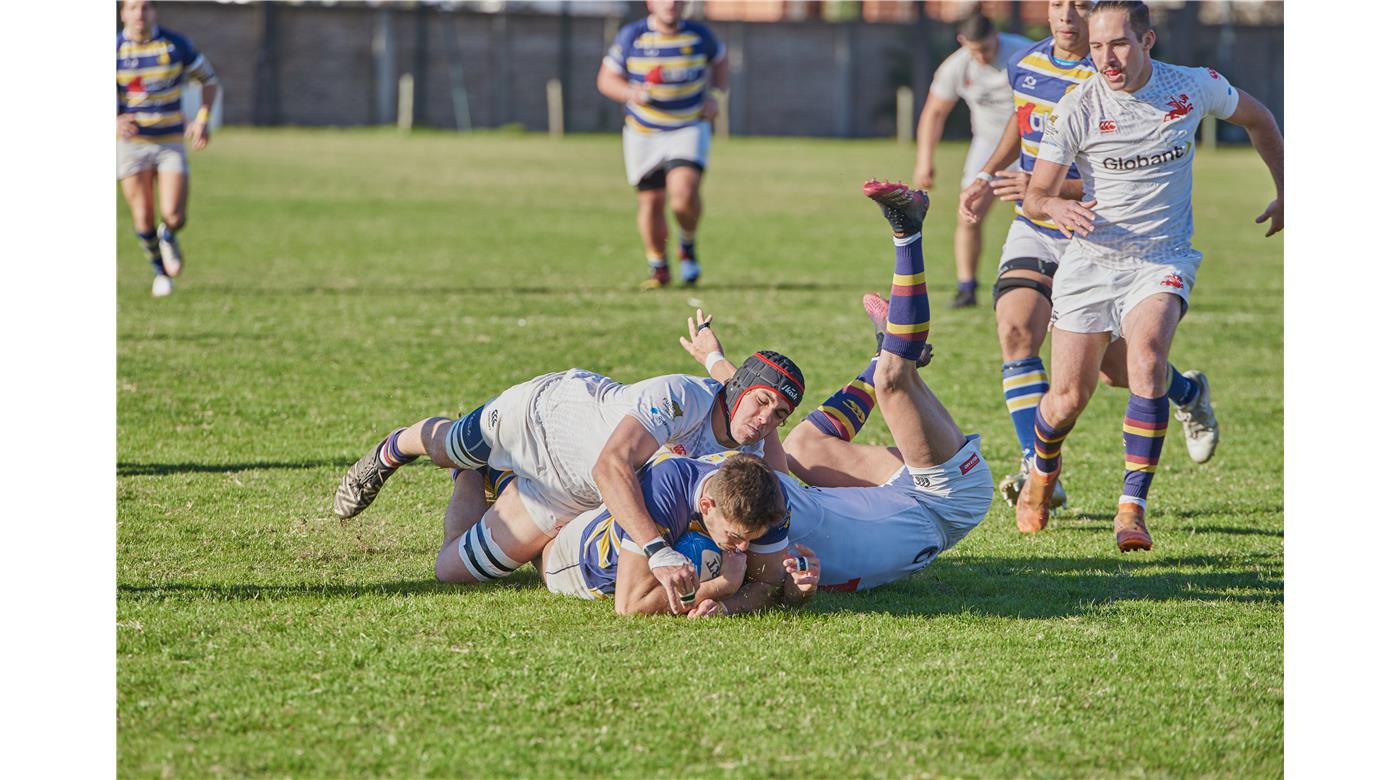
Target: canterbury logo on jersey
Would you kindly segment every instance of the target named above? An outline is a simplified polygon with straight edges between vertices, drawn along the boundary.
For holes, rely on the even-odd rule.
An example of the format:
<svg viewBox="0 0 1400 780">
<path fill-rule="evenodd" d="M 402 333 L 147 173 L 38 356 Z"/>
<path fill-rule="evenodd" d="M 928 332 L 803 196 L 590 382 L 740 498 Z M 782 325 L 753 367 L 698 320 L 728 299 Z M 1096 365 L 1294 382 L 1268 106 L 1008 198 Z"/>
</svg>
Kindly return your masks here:
<svg viewBox="0 0 1400 780">
<path fill-rule="evenodd" d="M 1184 158 L 1191 148 L 1191 141 L 1183 145 L 1179 145 L 1166 152 L 1147 155 L 1140 155 L 1129 157 L 1105 158 L 1103 165 L 1106 170 L 1124 170 L 1129 171 L 1154 166 L 1167 162 Z"/>
</svg>

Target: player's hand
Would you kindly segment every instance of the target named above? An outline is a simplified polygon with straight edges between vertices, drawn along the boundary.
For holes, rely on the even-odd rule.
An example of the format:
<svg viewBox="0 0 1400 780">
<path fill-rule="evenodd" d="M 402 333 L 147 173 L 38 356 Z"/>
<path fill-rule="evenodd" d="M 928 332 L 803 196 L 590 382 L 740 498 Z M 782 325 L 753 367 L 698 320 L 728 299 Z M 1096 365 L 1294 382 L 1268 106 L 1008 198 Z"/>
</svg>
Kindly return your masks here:
<svg viewBox="0 0 1400 780">
<path fill-rule="evenodd" d="M 639 105 L 646 105 L 650 103 L 650 97 L 648 89 L 645 85 L 636 83 L 629 83 L 627 94 L 627 102 Z"/>
<path fill-rule="evenodd" d="M 1264 237 L 1269 237 L 1281 231 L 1284 225 L 1284 210 L 1283 197 L 1280 195 L 1277 199 L 1271 202 L 1261 215 L 1255 219 L 1255 223 L 1259 224 L 1269 220 L 1270 226 Z"/>
<path fill-rule="evenodd" d="M 138 126 L 135 119 L 135 115 L 130 113 L 117 114 L 117 123 L 116 123 L 118 138 L 127 139 L 136 135 L 138 131 Z"/>
<path fill-rule="evenodd" d="M 1030 174 L 1023 171 L 1011 170 L 998 171 L 991 185 L 993 192 L 1002 202 L 1010 202 L 1024 199 L 1026 191 L 1030 178 Z"/>
<path fill-rule="evenodd" d="M 935 169 L 932 163 L 925 169 L 920 169 L 916 168 L 912 178 L 914 188 L 919 190 L 932 191 L 935 174 Z"/>
<path fill-rule="evenodd" d="M 680 337 L 680 344 L 699 364 L 704 365 L 709 354 L 717 351 L 723 353 L 723 347 L 713 328 L 714 315 L 706 315 L 701 309 L 697 309 L 693 317 L 687 319 L 689 338 Z"/>
<path fill-rule="evenodd" d="M 791 584 L 802 596 L 810 596 L 817 588 L 820 577 L 821 568 L 819 560 L 812 549 L 802 544 L 795 544 L 786 551 L 783 561 L 784 569 Z"/>
<path fill-rule="evenodd" d="M 1097 204 L 1097 199 L 1081 202 L 1058 198 L 1051 198 L 1046 201 L 1044 209 L 1051 219 L 1057 223 L 1061 233 L 1071 239 L 1075 233 L 1087 234 L 1092 232 L 1095 216 L 1092 210 Z"/>
<path fill-rule="evenodd" d="M 723 603 L 713 599 L 706 599 L 693 609 L 689 610 L 686 614 L 689 619 L 695 619 L 709 617 L 722 617 L 730 614 L 728 610 Z"/>
<path fill-rule="evenodd" d="M 983 218 L 990 207 L 994 194 L 989 183 L 982 179 L 975 179 L 970 185 L 961 191 L 959 198 L 959 217 L 969 224 L 978 224 Z"/>
<path fill-rule="evenodd" d="M 700 119 L 704 121 L 713 121 L 717 116 L 719 112 L 719 103 L 715 98 L 707 96 L 702 106 L 700 113 Z"/>
<path fill-rule="evenodd" d="M 650 558 L 649 562 L 650 570 L 662 587 L 666 595 L 669 607 L 673 614 L 680 614 L 694 607 L 693 599 L 699 585 L 698 577 L 693 566 L 685 556 L 671 548 L 667 547 Z"/>
<path fill-rule="evenodd" d="M 720 573 L 718 579 L 725 583 L 723 588 L 725 592 L 720 595 L 733 595 L 743 583 L 747 570 L 747 554 L 739 551 L 723 551 L 722 556 Z"/>
<path fill-rule="evenodd" d="M 186 138 L 191 142 L 192 148 L 196 151 L 202 150 L 207 146 L 210 135 L 207 122 L 195 121 L 190 124 L 186 129 L 185 134 Z"/>
</svg>

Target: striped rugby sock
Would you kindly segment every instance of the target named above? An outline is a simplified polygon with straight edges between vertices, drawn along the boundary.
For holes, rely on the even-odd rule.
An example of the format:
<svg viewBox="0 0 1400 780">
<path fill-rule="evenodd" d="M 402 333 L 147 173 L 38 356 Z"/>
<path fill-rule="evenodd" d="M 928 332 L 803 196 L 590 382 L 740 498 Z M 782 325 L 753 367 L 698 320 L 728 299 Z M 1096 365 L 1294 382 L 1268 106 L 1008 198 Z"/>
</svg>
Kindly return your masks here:
<svg viewBox="0 0 1400 780">
<path fill-rule="evenodd" d="M 1119 500 L 1119 504 L 1130 503 L 1145 507 L 1149 489 L 1162 451 L 1169 419 L 1170 407 L 1167 396 L 1152 399 L 1130 394 L 1123 426 L 1123 438 L 1125 450 L 1125 472 L 1123 482 L 1123 492 Z"/>
<path fill-rule="evenodd" d="M 148 259 L 157 275 L 166 275 L 159 247 L 159 241 L 156 230 L 152 230 L 144 233 L 136 232 L 137 237 L 147 255 Z"/>
<path fill-rule="evenodd" d="M 1189 404 L 1195 399 L 1199 391 L 1199 385 L 1191 379 L 1186 377 L 1173 365 L 1169 365 L 1171 374 L 1167 397 L 1179 407 Z"/>
<path fill-rule="evenodd" d="M 1050 474 L 1059 470 L 1061 465 L 1060 455 L 1064 440 L 1073 428 L 1073 423 L 1058 429 L 1051 427 L 1045 420 L 1037 407 L 1034 420 L 1035 438 L 1035 451 L 1034 466 L 1041 474 Z"/>
<path fill-rule="evenodd" d="M 930 319 L 930 312 L 925 279 L 921 232 L 905 237 L 895 237 L 895 266 L 890 295 L 888 315 L 882 349 L 910 360 L 917 361 L 928 338 Z"/>
<path fill-rule="evenodd" d="M 382 465 L 388 468 L 397 468 L 416 459 L 418 455 L 406 455 L 399 450 L 398 445 L 399 436 L 406 430 L 401 428 L 391 433 L 379 450 L 379 459 Z"/>
<path fill-rule="evenodd" d="M 1036 414 L 1040 400 L 1048 390 L 1048 379 L 1041 357 L 1035 356 L 1003 363 L 1002 370 L 1004 399 L 1024 457 L 1029 455 L 1035 448 Z"/>
<path fill-rule="evenodd" d="M 875 395 L 873 385 L 873 375 L 878 361 L 877 357 L 872 358 L 862 373 L 848 384 L 831 396 L 806 417 L 819 429 L 828 435 L 848 441 L 853 440 L 866 422 L 875 404 Z"/>
</svg>

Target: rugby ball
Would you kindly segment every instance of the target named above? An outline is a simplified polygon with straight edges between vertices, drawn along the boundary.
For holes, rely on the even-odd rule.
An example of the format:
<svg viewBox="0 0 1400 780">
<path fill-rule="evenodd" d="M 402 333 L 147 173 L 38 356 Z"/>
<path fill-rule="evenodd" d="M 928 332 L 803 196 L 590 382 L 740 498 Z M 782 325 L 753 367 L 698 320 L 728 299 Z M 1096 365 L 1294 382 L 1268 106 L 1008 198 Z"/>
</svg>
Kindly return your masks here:
<svg viewBox="0 0 1400 780">
<path fill-rule="evenodd" d="M 706 535 L 693 531 L 689 531 L 680 537 L 672 547 L 688 558 L 696 569 L 700 582 L 704 582 L 718 577 L 721 571 L 722 562 L 721 551 L 715 542 Z"/>
</svg>

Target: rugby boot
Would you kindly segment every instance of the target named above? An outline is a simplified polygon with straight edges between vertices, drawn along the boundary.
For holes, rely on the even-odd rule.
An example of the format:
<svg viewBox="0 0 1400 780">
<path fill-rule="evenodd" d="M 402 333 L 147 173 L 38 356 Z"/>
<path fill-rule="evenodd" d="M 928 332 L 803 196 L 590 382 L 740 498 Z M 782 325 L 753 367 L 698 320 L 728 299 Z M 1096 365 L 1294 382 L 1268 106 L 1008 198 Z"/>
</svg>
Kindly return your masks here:
<svg viewBox="0 0 1400 780">
<path fill-rule="evenodd" d="M 174 233 L 161 224 L 158 231 L 159 247 L 163 266 L 167 275 L 171 277 L 178 277 L 182 271 L 183 263 L 182 253 Z"/>
<path fill-rule="evenodd" d="M 1151 550 L 1152 540 L 1145 522 L 1145 509 L 1137 504 L 1129 503 L 1120 503 L 1113 524 L 1116 542 L 1119 550 L 1124 553 L 1140 550 Z"/>
<path fill-rule="evenodd" d="M 173 282 L 169 276 L 162 274 L 157 274 L 154 278 L 152 286 L 152 297 L 165 297 L 170 295 L 174 290 Z"/>
<path fill-rule="evenodd" d="M 955 294 L 952 300 L 947 303 L 947 308 L 952 309 L 970 308 L 976 306 L 976 294 L 975 289 L 959 289 Z"/>
<path fill-rule="evenodd" d="M 349 519 L 364 511 L 376 498 L 386 480 L 393 474 L 396 469 L 384 465 L 379 458 L 380 449 L 384 446 L 387 436 L 348 470 L 342 479 L 333 499 L 333 509 L 336 515 L 343 519 Z"/>
<path fill-rule="evenodd" d="M 1016 519 L 1018 530 L 1024 533 L 1036 533 L 1047 528 L 1051 510 L 1051 501 L 1060 472 L 1058 469 L 1050 474 L 1042 474 L 1032 468 L 1019 493 L 1016 505 Z"/>
<path fill-rule="evenodd" d="M 688 246 L 682 242 L 678 248 L 678 256 L 681 281 L 681 286 L 689 288 L 697 285 L 701 275 L 701 268 L 694 249 L 694 244 Z"/>
<path fill-rule="evenodd" d="M 875 328 L 875 355 L 878 356 L 882 348 L 888 316 L 888 302 L 877 293 L 869 292 L 863 296 L 863 305 L 868 316 Z M 927 366 L 931 362 L 932 350 L 931 344 L 926 342 L 923 346 L 920 357 L 916 363 L 916 367 L 921 368 Z"/>
<path fill-rule="evenodd" d="M 1007 501 L 1009 506 L 1015 507 L 1022 489 L 1030 474 L 1031 464 L 1030 458 L 1022 459 L 1018 472 L 1008 474 L 999 482 L 998 490 L 1001 496 Z M 1050 502 L 1051 509 L 1057 509 L 1067 504 L 1067 496 L 1062 482 L 1056 479 Z"/>
<path fill-rule="evenodd" d="M 669 264 L 661 266 L 655 266 L 651 268 L 651 275 L 642 282 L 640 286 L 645 290 L 659 289 L 669 285 L 671 278 Z"/>
<path fill-rule="evenodd" d="M 1175 418 L 1182 423 L 1189 455 L 1194 462 L 1202 464 L 1210 460 L 1219 442 L 1219 427 L 1210 401 L 1208 380 L 1203 372 L 1196 370 L 1184 372 L 1184 376 L 1198 384 L 1199 391 L 1194 399 L 1188 404 L 1177 408 L 1174 412 Z"/>
<path fill-rule="evenodd" d="M 879 204 L 896 237 L 905 237 L 920 232 L 923 221 L 929 209 L 929 199 L 926 193 L 912 189 L 901 183 L 895 182 L 879 181 L 871 179 L 863 184 L 863 193 L 869 198 Z"/>
</svg>

